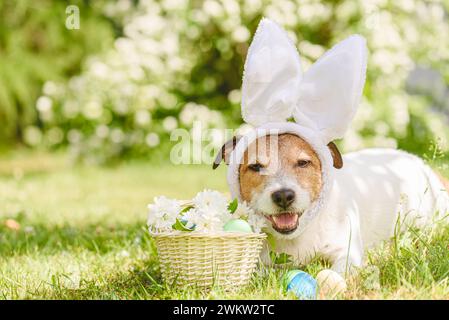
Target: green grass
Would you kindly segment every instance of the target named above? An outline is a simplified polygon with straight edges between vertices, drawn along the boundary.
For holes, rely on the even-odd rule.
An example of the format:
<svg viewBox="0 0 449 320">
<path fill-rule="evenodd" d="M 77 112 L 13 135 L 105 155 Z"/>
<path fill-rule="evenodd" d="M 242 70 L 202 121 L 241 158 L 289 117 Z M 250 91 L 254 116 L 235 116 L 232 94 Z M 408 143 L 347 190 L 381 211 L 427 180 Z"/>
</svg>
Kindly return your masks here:
<svg viewBox="0 0 449 320">
<path fill-rule="evenodd" d="M 7 299 L 168 299 L 188 298 L 287 299 L 294 297 L 283 293 L 280 283 L 282 271 L 262 268 L 255 274 L 248 288 L 238 293 L 226 294 L 216 290 L 206 294 L 192 290 L 184 291 L 165 286 L 162 282 L 153 242 L 145 231 L 146 205 L 158 194 L 187 199 L 205 187 L 227 192 L 224 167 L 215 171 L 203 166 L 189 166 L 153 165 L 149 162 L 131 162 L 118 166 L 106 168 L 74 166 L 67 162 L 65 156 L 22 152 L 4 156 L 0 162 L 0 297 Z M 431 232 L 418 232 L 413 230 L 368 254 L 369 265 L 356 277 L 351 279 L 348 292 L 339 298 L 354 299 L 369 299 L 373 298 L 402 299 L 449 298 L 449 226 L 441 225 Z M 314 276 L 324 266 L 324 262 L 318 260 L 303 268 Z M 5 223 L 7 219 L 13 219 L 21 225 L 19 231 L 8 228 Z"/>
</svg>

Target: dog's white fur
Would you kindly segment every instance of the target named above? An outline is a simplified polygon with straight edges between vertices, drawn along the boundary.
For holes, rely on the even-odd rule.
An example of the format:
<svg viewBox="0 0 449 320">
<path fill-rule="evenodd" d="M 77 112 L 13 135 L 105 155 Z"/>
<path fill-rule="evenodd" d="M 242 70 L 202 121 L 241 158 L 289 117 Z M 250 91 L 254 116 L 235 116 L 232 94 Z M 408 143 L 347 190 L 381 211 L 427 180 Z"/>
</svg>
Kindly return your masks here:
<svg viewBox="0 0 449 320">
<path fill-rule="evenodd" d="M 295 237 L 285 236 L 272 230 L 276 235 L 276 251 L 291 254 L 298 263 L 305 264 L 318 254 L 331 262 L 333 270 L 344 274 L 352 267 L 362 266 L 365 249 L 393 236 L 398 226 L 400 230 L 412 225 L 422 227 L 431 223 L 434 218 L 441 218 L 449 208 L 449 197 L 444 187 L 434 172 L 418 158 L 402 151 L 383 149 L 367 149 L 362 151 L 351 153 L 343 157 L 344 165 L 342 169 L 335 171 L 329 197 L 317 216 L 312 220 L 301 234 Z M 258 212 L 269 212 L 274 209 L 270 194 L 276 188 L 293 186 L 294 179 L 285 178 L 276 184 L 270 184 L 259 194 L 255 196 L 255 200 L 252 204 Z M 298 199 L 296 207 L 311 204 L 306 195 Z M 296 184 L 295 189 L 299 195 L 304 194 Z"/>
<path fill-rule="evenodd" d="M 271 197 L 272 193 L 280 189 L 285 188 L 292 189 L 295 193 L 295 201 L 290 205 L 289 210 L 293 212 L 304 212 L 311 204 L 311 198 L 309 192 L 303 188 L 295 181 L 294 177 L 289 177 L 281 173 L 283 172 L 277 171 L 270 179 L 270 181 L 261 193 L 255 193 L 250 204 L 251 207 L 255 208 L 258 212 L 262 212 L 265 214 L 275 214 L 282 211 L 279 207 L 274 204 Z"/>
</svg>

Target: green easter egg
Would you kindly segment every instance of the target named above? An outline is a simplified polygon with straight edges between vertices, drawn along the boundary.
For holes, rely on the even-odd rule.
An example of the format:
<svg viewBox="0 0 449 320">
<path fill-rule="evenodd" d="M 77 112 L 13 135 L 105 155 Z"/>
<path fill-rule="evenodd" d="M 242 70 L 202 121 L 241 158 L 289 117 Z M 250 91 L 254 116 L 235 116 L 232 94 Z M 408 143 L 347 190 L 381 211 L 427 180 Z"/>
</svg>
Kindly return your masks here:
<svg viewBox="0 0 449 320">
<path fill-rule="evenodd" d="M 252 229 L 250 225 L 245 221 L 241 219 L 234 219 L 236 220 L 231 220 L 224 225 L 223 230 L 229 232 L 238 232 L 251 233 L 252 231 Z"/>
</svg>

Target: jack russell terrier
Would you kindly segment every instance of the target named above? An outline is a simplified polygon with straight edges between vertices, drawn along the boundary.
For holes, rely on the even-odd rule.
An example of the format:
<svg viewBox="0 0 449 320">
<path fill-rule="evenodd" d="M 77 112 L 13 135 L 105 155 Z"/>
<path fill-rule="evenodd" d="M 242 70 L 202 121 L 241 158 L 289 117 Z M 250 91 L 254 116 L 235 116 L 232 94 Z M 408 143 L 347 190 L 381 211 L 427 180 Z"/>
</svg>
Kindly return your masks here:
<svg viewBox="0 0 449 320">
<path fill-rule="evenodd" d="M 213 164 L 215 169 L 223 159 L 228 165 L 227 177 L 232 196 L 248 203 L 258 215 L 264 216 L 269 223 L 267 229 L 276 239 L 275 251 L 290 254 L 298 264 L 307 264 L 316 254 L 330 261 L 333 270 L 343 275 L 352 267 L 361 267 L 365 250 L 393 236 L 399 222 L 403 229 L 411 225 L 419 227 L 430 225 L 435 218 L 442 218 L 449 210 L 449 183 L 440 177 L 419 158 L 402 151 L 387 149 L 368 149 L 341 156 L 333 140 L 342 138 L 357 109 L 365 81 L 367 54 L 365 40 L 359 36 L 352 36 L 338 44 L 325 54 L 305 73 L 301 72 L 299 57 L 295 47 L 283 29 L 269 19 L 262 19 L 248 52 L 242 86 L 242 115 L 245 122 L 255 127 L 242 137 L 235 137 L 224 145 Z"/>
</svg>

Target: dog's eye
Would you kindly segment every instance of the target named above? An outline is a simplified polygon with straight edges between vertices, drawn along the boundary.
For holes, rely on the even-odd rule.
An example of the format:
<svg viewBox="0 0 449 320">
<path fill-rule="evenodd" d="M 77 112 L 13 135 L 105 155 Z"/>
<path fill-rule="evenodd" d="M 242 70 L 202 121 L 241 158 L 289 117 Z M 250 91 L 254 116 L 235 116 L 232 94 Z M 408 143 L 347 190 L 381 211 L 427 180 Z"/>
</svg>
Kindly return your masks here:
<svg viewBox="0 0 449 320">
<path fill-rule="evenodd" d="M 259 172 L 263 167 L 261 164 L 257 163 L 253 164 L 248 165 L 248 168 L 253 171 L 255 172 Z"/>
<path fill-rule="evenodd" d="M 298 160 L 297 165 L 298 167 L 303 168 L 307 167 L 311 162 L 312 161 L 306 160 Z"/>
</svg>

